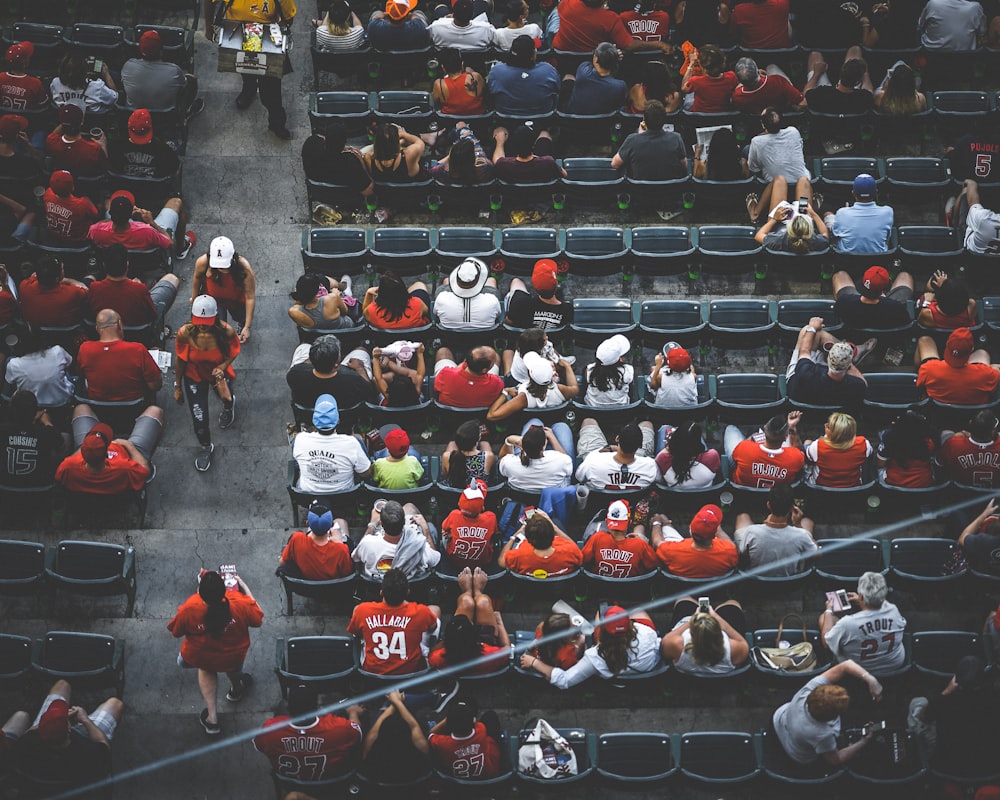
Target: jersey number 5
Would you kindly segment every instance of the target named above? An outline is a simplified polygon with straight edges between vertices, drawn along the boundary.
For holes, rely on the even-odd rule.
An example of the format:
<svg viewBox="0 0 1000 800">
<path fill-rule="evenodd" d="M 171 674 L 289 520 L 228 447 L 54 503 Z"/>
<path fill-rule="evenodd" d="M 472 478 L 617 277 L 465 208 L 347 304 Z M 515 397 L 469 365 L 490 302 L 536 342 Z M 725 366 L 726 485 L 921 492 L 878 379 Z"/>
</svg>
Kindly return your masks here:
<svg viewBox="0 0 1000 800">
<path fill-rule="evenodd" d="M 991 164 L 992 154 L 986 153 L 976 154 L 975 169 L 975 175 L 979 178 L 984 178 L 989 176 L 991 172 Z"/>
</svg>

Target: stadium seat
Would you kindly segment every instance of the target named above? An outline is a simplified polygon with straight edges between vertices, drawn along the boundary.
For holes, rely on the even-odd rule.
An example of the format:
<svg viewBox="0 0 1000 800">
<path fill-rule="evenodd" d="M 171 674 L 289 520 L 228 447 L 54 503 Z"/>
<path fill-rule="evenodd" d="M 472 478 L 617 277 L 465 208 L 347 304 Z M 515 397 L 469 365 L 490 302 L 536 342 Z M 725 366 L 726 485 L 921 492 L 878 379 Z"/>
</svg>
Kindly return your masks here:
<svg viewBox="0 0 1000 800">
<path fill-rule="evenodd" d="M 355 209 L 361 205 L 362 197 L 355 187 L 342 184 L 316 181 L 306 177 L 307 200 L 311 214 L 315 203 L 321 203 L 341 209 Z"/>
<path fill-rule="evenodd" d="M 874 135 L 874 129 L 870 124 L 872 117 L 871 112 L 851 113 L 822 113 L 809 109 L 809 137 L 811 141 L 823 142 L 831 139 L 843 143 L 851 143 L 859 150 L 870 150 L 875 143 L 871 141 Z M 818 175 L 814 170 L 813 175 Z"/>
<path fill-rule="evenodd" d="M 500 752 L 499 774 L 489 778 L 460 778 L 436 769 L 436 776 L 444 785 L 456 792 L 477 796 L 480 791 L 498 791 L 503 792 L 505 788 L 512 780 L 514 776 L 514 768 L 511 761 L 511 750 L 506 731 L 501 731 L 498 740 Z"/>
<path fill-rule="evenodd" d="M 951 177 L 947 162 L 943 159 L 931 157 L 897 157 L 886 159 L 885 164 L 886 179 L 892 203 L 911 202 L 941 198 L 946 190 L 951 186 Z"/>
<path fill-rule="evenodd" d="M 112 70 L 120 69 L 124 61 L 125 50 L 124 45 L 124 30 L 121 26 L 86 23 L 75 23 L 69 28 L 64 29 L 64 41 L 67 49 L 82 56 L 98 56 L 109 64 Z"/>
<path fill-rule="evenodd" d="M 15 684 L 29 674 L 32 664 L 32 640 L 27 637 L 12 634 L 0 633 L 0 684 Z"/>
<path fill-rule="evenodd" d="M 937 482 L 928 487 L 912 488 L 897 486 L 889 484 L 882 475 L 878 478 L 879 496 L 896 507 L 915 513 L 917 511 L 924 513 L 930 505 L 934 503 L 948 491 L 953 484 L 949 481 Z"/>
<path fill-rule="evenodd" d="M 385 51 L 373 48 L 371 59 L 368 63 L 368 76 L 378 82 L 397 80 L 410 80 L 415 75 L 424 75 L 428 59 L 432 57 L 433 48 L 428 45 L 423 47 L 407 50 L 389 50 Z"/>
<path fill-rule="evenodd" d="M 351 636 L 299 636 L 286 639 L 280 636 L 277 640 L 275 669 L 283 695 L 287 698 L 288 688 L 303 682 L 318 691 L 326 691 L 346 683 L 355 670 L 354 644 Z"/>
<path fill-rule="evenodd" d="M 645 787 L 665 781 L 676 773 L 678 768 L 674 756 L 673 745 L 669 734 L 656 732 L 630 732 L 626 733 L 604 733 L 597 737 L 597 759 L 596 773 L 618 788 L 633 789 Z"/>
<path fill-rule="evenodd" d="M 562 253 L 562 249 L 557 231 L 553 228 L 525 227 L 505 227 L 501 233 L 500 254 L 504 261 L 506 273 L 523 277 L 530 276 L 535 263 L 539 259 L 559 259 Z"/>
<path fill-rule="evenodd" d="M 974 129 L 981 129 L 987 124 L 991 111 L 990 95 L 986 92 L 969 90 L 934 91 L 931 100 L 934 111 L 934 118 L 940 129 L 939 134 L 946 142 L 960 133 L 967 133 Z"/>
<path fill-rule="evenodd" d="M 69 681 L 75 688 L 115 686 L 116 696 L 121 697 L 125 684 L 124 663 L 124 643 L 122 639 L 95 633 L 60 631 L 50 631 L 42 638 L 35 640 L 32 652 L 32 670 L 51 681 L 62 679 Z"/>
<path fill-rule="evenodd" d="M 182 185 L 182 167 L 178 167 L 177 174 L 160 177 L 139 177 L 109 171 L 108 176 L 109 191 L 125 190 L 133 193 L 137 207 L 148 209 L 160 209 L 175 191 L 180 192 Z"/>
<path fill-rule="evenodd" d="M 532 669 L 525 669 L 520 666 L 519 652 L 523 652 L 517 648 L 522 648 L 534 641 L 536 637 L 535 631 L 518 630 L 514 632 L 513 643 L 515 646 L 515 655 L 512 664 L 514 671 L 523 677 L 536 681 L 545 681 L 544 677 L 539 673 Z M 530 652 L 534 649 L 529 647 L 525 651 Z"/>
<path fill-rule="evenodd" d="M 673 574 L 667 567 L 662 566 L 658 569 L 667 583 L 668 591 L 672 594 L 682 594 L 688 596 L 698 596 L 705 593 L 703 589 L 706 584 L 719 580 L 731 578 L 737 574 L 737 569 L 732 569 L 719 576 L 704 578 L 691 578 Z"/>
<path fill-rule="evenodd" d="M 930 401 L 916 388 L 916 375 L 912 373 L 864 373 L 868 384 L 864 403 L 866 412 L 877 411 L 886 416 L 892 416 L 912 406 L 926 406 Z"/>
<path fill-rule="evenodd" d="M 762 347 L 776 327 L 777 306 L 775 302 L 752 298 L 714 299 L 709 302 L 707 314 L 708 329 L 714 334 L 723 336 L 729 347 Z"/>
<path fill-rule="evenodd" d="M 598 114 L 575 114 L 556 108 L 556 124 L 559 128 L 560 144 L 565 147 L 580 146 L 587 146 L 591 147 L 605 145 L 611 138 L 618 119 L 619 112 L 617 108 L 609 112 Z"/>
<path fill-rule="evenodd" d="M 579 345 L 596 347 L 602 340 L 617 334 L 622 334 L 630 338 L 638 326 L 634 319 L 632 300 L 625 298 L 577 298 L 573 300 L 574 316 L 570 328 Z"/>
<path fill-rule="evenodd" d="M 2 539 L 0 543 L 0 596 L 21 596 L 40 593 L 44 587 L 45 575 L 45 548 L 40 543 L 7 539 Z"/>
<path fill-rule="evenodd" d="M 555 781 L 525 774 L 519 771 L 515 772 L 518 781 L 547 791 L 577 784 L 589 777 L 597 765 L 596 737 L 581 728 L 572 728 L 556 727 L 557 732 L 565 738 L 576 755 L 578 771 L 576 775 L 568 776 Z M 511 749 L 511 763 L 517 763 L 519 747 L 531 731 L 526 729 L 520 731 L 518 736 L 512 738 L 510 745 Z"/>
<path fill-rule="evenodd" d="M 948 584 L 961 579 L 965 573 L 964 569 L 948 572 L 956 547 L 955 541 L 948 539 L 922 538 L 896 538 L 889 543 L 890 550 L 889 561 L 891 583 L 901 583 L 908 588 L 918 589 Z"/>
<path fill-rule="evenodd" d="M 9 527 L 31 520 L 48 525 L 55 524 L 53 500 L 59 490 L 58 485 L 54 481 L 37 487 L 14 487 L 0 484 L 0 502 L 4 510 L 4 527 Z M 65 418 L 69 419 L 69 406 L 61 407 L 66 411 Z"/>
<path fill-rule="evenodd" d="M 126 29 L 124 33 L 124 40 L 126 52 L 125 58 L 140 58 L 139 42 L 142 35 L 148 31 L 156 31 L 160 36 L 163 60 L 176 64 L 187 72 L 193 72 L 194 48 L 194 31 L 186 28 L 168 25 L 137 24 L 133 27 Z M 31 60 L 33 69 L 35 57 Z M 147 206 L 141 207 L 152 208 Z"/>
<path fill-rule="evenodd" d="M 854 538 L 850 539 L 818 539 L 817 544 L 820 548 L 820 554 L 814 563 L 814 573 L 821 586 L 826 589 L 854 587 L 862 574 L 869 571 L 887 575 L 889 570 L 884 561 L 884 550 L 881 542 L 875 539 Z"/>
<path fill-rule="evenodd" d="M 303 230 L 300 250 L 305 271 L 321 272 L 340 270 L 349 273 L 359 271 L 368 251 L 365 228 L 324 227 L 322 228 L 307 228 Z"/>
<path fill-rule="evenodd" d="M 617 601 L 624 599 L 647 600 L 653 595 L 655 582 L 658 576 L 658 572 L 655 568 L 647 573 L 625 577 L 617 577 L 611 574 L 603 575 L 584 567 L 582 574 L 586 582 L 588 595 L 591 599 L 598 598 L 602 600 Z M 623 497 L 627 499 L 627 493 L 622 493 Z"/>
<path fill-rule="evenodd" d="M 563 159 L 562 165 L 567 174 L 562 180 L 567 195 L 575 205 L 580 204 L 590 205 L 599 204 L 603 206 L 614 202 L 615 195 L 625 182 L 624 170 L 612 168 L 610 158 L 576 157 Z"/>
<path fill-rule="evenodd" d="M 127 598 L 126 617 L 132 617 L 136 595 L 136 569 L 134 548 L 103 542 L 64 540 L 48 550 L 45 569 L 46 576 L 54 589 L 81 595 L 103 597 L 124 594 Z"/>
<path fill-rule="evenodd" d="M 131 433 L 136 420 L 149 405 L 149 399 L 145 396 L 132 401 L 101 401 L 90 399 L 87 394 L 85 383 L 81 378 L 80 383 L 81 388 L 75 393 L 74 398 L 78 403 L 86 403 L 93 409 L 99 420 L 111 426 L 116 436 L 127 436 Z"/>
<path fill-rule="evenodd" d="M 395 90 L 372 93 L 370 103 L 373 116 L 378 123 L 388 122 L 404 126 L 407 131 L 414 134 L 425 132 L 430 121 L 434 114 L 433 102 L 429 92 L 410 90 Z"/>
<path fill-rule="evenodd" d="M 860 174 L 865 173 L 872 175 L 880 189 L 885 181 L 884 164 L 880 159 L 860 156 L 840 156 L 814 159 L 813 173 L 823 191 L 828 193 L 827 200 L 828 204 L 833 194 L 838 198 L 850 196 L 855 178 Z"/>
<path fill-rule="evenodd" d="M 360 484 L 347 491 L 330 494 L 307 493 L 298 488 L 299 470 L 297 462 L 293 459 L 288 460 L 287 487 L 292 510 L 293 527 L 300 528 L 300 508 L 307 508 L 315 501 L 321 502 L 333 511 L 335 516 L 350 516 L 356 505 L 357 497 L 361 488 Z"/>
<path fill-rule="evenodd" d="M 432 194 L 427 195 L 426 204 L 432 216 L 443 207 L 446 212 L 456 216 L 463 215 L 468 216 L 489 208 L 490 197 L 497 192 L 498 182 L 494 179 L 468 184 L 453 182 L 442 176 L 434 176 L 431 188 Z M 436 204 L 435 197 L 440 201 L 440 205 Z"/>
<path fill-rule="evenodd" d="M 32 73 L 37 75 L 52 76 L 57 73 L 59 62 L 66 49 L 63 26 L 37 22 L 23 21 L 15 21 L 10 28 L 3 31 L 1 42 L 5 52 L 12 44 L 30 40 L 35 49 L 30 64 Z"/>
<path fill-rule="evenodd" d="M 956 631 L 922 631 L 912 633 L 912 650 L 913 668 L 921 675 L 948 680 L 954 675 L 959 661 L 966 656 L 975 656 L 981 658 L 985 655 L 981 637 L 976 633 Z"/>
<path fill-rule="evenodd" d="M 810 669 L 796 672 L 772 670 L 761 667 L 752 656 L 750 660 L 755 671 L 765 677 L 778 679 L 786 683 L 796 682 L 802 683 L 824 672 L 831 665 L 832 657 L 822 643 L 818 629 L 806 629 L 804 638 L 802 627 L 785 626 L 779 629 L 775 628 L 758 629 L 749 634 L 750 648 L 784 646 L 780 641 L 793 645 L 806 641 L 812 643 L 817 663 Z"/>
<path fill-rule="evenodd" d="M 689 165 L 687 174 L 680 177 L 662 180 L 645 180 L 627 175 L 625 181 L 625 187 L 629 195 L 628 206 L 633 206 L 642 211 L 675 209 L 681 206 L 684 192 L 690 188 L 691 170 Z"/>
<path fill-rule="evenodd" d="M 960 262 L 965 252 L 963 244 L 952 228 L 945 226 L 899 226 L 896 232 L 899 252 L 905 267 L 923 274 L 938 269 L 949 271 Z"/>
<path fill-rule="evenodd" d="M 70 527 L 75 526 L 90 525 L 108 527 L 108 518 L 110 514 L 126 514 L 134 510 L 134 523 L 130 517 L 124 520 L 120 527 L 144 528 L 148 497 L 147 495 L 148 485 L 154 480 L 156 472 L 154 467 L 142 488 L 137 491 L 130 489 L 114 494 L 97 494 L 79 491 L 64 490 L 62 495 L 65 499 L 65 508 L 67 523 Z"/>
<path fill-rule="evenodd" d="M 702 271 L 711 274 L 739 274 L 754 273 L 763 247 L 753 238 L 756 232 L 752 225 L 713 225 L 698 227 L 698 255 Z"/>
<path fill-rule="evenodd" d="M 343 601 L 345 610 L 349 608 L 348 604 L 354 592 L 355 574 L 353 573 L 344 577 L 317 581 L 291 576 L 282 571 L 280 578 L 286 595 L 286 614 L 291 617 L 294 612 L 294 605 L 293 596 L 297 595 L 326 602 L 339 604 Z"/>
<path fill-rule="evenodd" d="M 476 257 L 488 263 L 499 251 L 495 240 L 494 229 L 487 227 L 443 227 L 438 229 L 435 249 L 435 254 L 445 267 L 453 267 L 468 257 Z"/>
<path fill-rule="evenodd" d="M 823 318 L 823 330 L 835 334 L 843 328 L 843 324 L 836 315 L 834 299 L 780 299 L 777 304 L 776 321 L 778 329 L 786 340 L 794 342 L 802 328 L 809 323 L 810 318 L 818 316 Z"/>
<path fill-rule="evenodd" d="M 800 764 L 788 756 L 774 732 L 763 730 L 758 734 L 760 744 L 761 762 L 764 775 L 769 779 L 780 784 L 789 784 L 800 787 L 800 791 L 809 791 L 808 787 L 833 783 L 840 780 L 845 774 L 844 767 L 834 767 L 821 758 L 809 764 Z"/>
<path fill-rule="evenodd" d="M 638 326 L 641 333 L 643 345 L 659 351 L 667 341 L 675 341 L 684 346 L 690 348 L 697 345 L 699 337 L 708 325 L 705 317 L 706 307 L 702 302 L 691 300 L 645 300 L 640 305 Z"/>
<path fill-rule="evenodd" d="M 786 398 L 783 376 L 778 376 L 768 373 L 755 374 L 751 373 L 732 373 L 709 376 L 709 391 L 715 403 L 723 410 L 734 412 L 752 412 L 756 419 L 761 419 L 765 413 L 775 413 L 784 405 Z"/>
<path fill-rule="evenodd" d="M 400 275 L 409 276 L 419 275 L 427 271 L 428 264 L 433 248 L 430 229 L 422 227 L 384 227 L 375 229 L 370 252 L 376 270 L 390 269 Z"/>
<path fill-rule="evenodd" d="M 422 775 L 404 780 L 395 780 L 392 776 L 383 774 L 376 776 L 368 775 L 359 769 L 355 776 L 357 786 L 364 797 L 370 797 L 374 800 L 391 800 L 405 793 L 414 797 L 421 797 L 428 791 L 428 786 L 435 774 L 433 770 L 428 765 L 427 772 Z"/>
<path fill-rule="evenodd" d="M 361 82 L 363 86 L 368 75 L 367 66 L 372 54 L 371 48 L 366 44 L 355 50 L 324 50 L 317 45 L 317 36 L 315 27 L 310 33 L 310 53 L 312 62 L 314 79 L 314 86 L 320 86 L 321 82 L 320 77 L 322 73 L 332 73 L 341 78 L 348 78 L 355 75 L 362 75 Z"/>
<path fill-rule="evenodd" d="M 565 229 L 565 241 L 564 254 L 574 274 L 585 276 L 601 276 L 621 273 L 625 264 L 628 248 L 625 239 L 625 231 L 616 227 L 594 227 L 573 227 Z"/>
<path fill-rule="evenodd" d="M 636 272 L 648 275 L 665 275 L 680 274 L 686 271 L 690 273 L 695 270 L 697 243 L 697 229 L 678 226 L 650 226 L 632 228 L 630 254 Z"/>
<path fill-rule="evenodd" d="M 903 731 L 893 731 L 902 738 L 904 752 L 898 764 L 894 759 L 889 731 L 876 735 L 872 743 L 861 750 L 847 765 L 847 773 L 856 782 L 865 786 L 877 786 L 881 787 L 905 785 L 921 779 L 927 772 L 923 746 L 917 739 Z"/>
<path fill-rule="evenodd" d="M 744 199 L 747 193 L 755 191 L 757 180 L 753 175 L 739 180 L 727 181 L 712 180 L 705 178 L 692 177 L 688 190 L 695 194 L 695 206 L 704 209 L 711 209 L 713 213 L 724 209 L 728 217 L 742 219 L 745 213 L 745 203 Z"/>
<path fill-rule="evenodd" d="M 272 771 L 271 776 L 272 782 L 279 797 L 283 797 L 293 792 L 298 792 L 305 796 L 320 799 L 343 795 L 345 786 L 355 779 L 357 771 L 353 769 L 335 776 L 316 781 L 304 780 L 280 775 L 278 772 Z"/>
<path fill-rule="evenodd" d="M 518 603 L 535 601 L 541 599 L 551 602 L 565 597 L 583 571 L 579 568 L 562 575 L 543 577 L 536 577 L 532 575 L 523 575 L 507 570 L 507 577 L 509 584 L 518 598 Z"/>
<path fill-rule="evenodd" d="M 678 756 L 680 773 L 699 784 L 707 784 L 715 789 L 720 785 L 742 784 L 754 779 L 760 772 L 759 758 L 752 733 L 718 731 L 674 734 L 675 752 Z"/>
</svg>

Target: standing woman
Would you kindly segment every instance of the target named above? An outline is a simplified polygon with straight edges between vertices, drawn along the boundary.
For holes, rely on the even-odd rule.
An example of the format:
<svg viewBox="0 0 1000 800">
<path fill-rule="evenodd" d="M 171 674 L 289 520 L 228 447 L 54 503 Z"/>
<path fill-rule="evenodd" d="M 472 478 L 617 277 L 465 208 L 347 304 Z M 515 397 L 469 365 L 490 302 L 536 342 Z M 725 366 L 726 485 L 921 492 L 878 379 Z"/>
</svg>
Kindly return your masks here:
<svg viewBox="0 0 1000 800">
<path fill-rule="evenodd" d="M 178 404 L 183 403 L 186 394 L 196 434 L 202 449 L 195 461 L 196 469 L 203 472 L 211 468 L 213 448 L 208 420 L 208 392 L 210 385 L 222 401 L 223 407 L 219 417 L 220 429 L 228 428 L 235 420 L 235 397 L 231 389 L 231 381 L 235 379 L 232 363 L 240 351 L 240 339 L 230 325 L 218 318 L 217 302 L 207 294 L 196 298 L 192 304 L 192 320 L 178 330 L 176 338 L 176 357 L 174 398 Z"/>
<path fill-rule="evenodd" d="M 227 590 L 225 582 L 218 572 L 208 571 L 201 576 L 197 593 L 188 598 L 178 609 L 177 613 L 167 626 L 175 638 L 185 637 L 178 658 L 178 666 L 198 669 L 198 682 L 206 707 L 200 714 L 200 722 L 208 736 L 222 733 L 218 720 L 216 696 L 219 672 L 226 672 L 232 685 L 225 698 L 231 702 L 240 702 L 252 682 L 252 676 L 241 671 L 250 643 L 249 628 L 262 626 L 263 613 L 245 582 L 236 575 L 237 586 Z"/>
<path fill-rule="evenodd" d="M 192 304 L 199 295 L 209 295 L 214 298 L 222 312 L 222 321 L 227 322 L 227 313 L 240 326 L 239 339 L 244 343 L 249 339 L 255 308 L 256 296 L 256 276 L 248 260 L 236 252 L 232 240 L 224 236 L 218 236 L 212 240 L 209 252 L 197 260 L 192 281 Z"/>
</svg>

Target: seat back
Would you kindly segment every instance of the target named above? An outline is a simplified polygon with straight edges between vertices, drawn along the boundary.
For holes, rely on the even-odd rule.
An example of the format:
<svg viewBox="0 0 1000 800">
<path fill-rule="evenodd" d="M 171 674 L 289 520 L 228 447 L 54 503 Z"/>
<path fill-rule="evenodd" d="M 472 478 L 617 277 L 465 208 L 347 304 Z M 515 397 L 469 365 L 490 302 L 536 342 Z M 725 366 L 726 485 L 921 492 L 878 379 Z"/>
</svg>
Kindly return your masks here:
<svg viewBox="0 0 1000 800">
<path fill-rule="evenodd" d="M 558 259 L 562 253 L 557 231 L 553 228 L 527 227 L 508 227 L 502 229 L 500 251 L 506 260 L 507 271 L 519 275 L 529 275 L 536 260 L 544 258 Z"/>
<path fill-rule="evenodd" d="M 443 227 L 438 229 L 435 251 L 438 256 L 449 263 L 456 263 L 469 256 L 483 259 L 489 259 L 497 253 L 498 249 L 495 242 L 494 229 L 486 227 Z"/>
<path fill-rule="evenodd" d="M 983 659 L 984 654 L 982 642 L 978 634 L 969 632 L 951 631 L 925 631 L 913 633 L 911 641 L 913 665 L 919 673 L 937 678 L 948 679 L 955 674 L 959 661 L 966 656 L 975 656 Z"/>
<path fill-rule="evenodd" d="M 763 408 L 784 401 L 778 376 L 763 373 L 761 374 L 730 374 L 711 376 L 715 380 L 710 380 L 710 387 L 714 387 L 713 396 L 721 406 L 756 408 Z"/>
<path fill-rule="evenodd" d="M 816 299 L 783 299 L 778 301 L 777 310 L 777 326 L 784 332 L 798 334 L 799 330 L 808 324 L 811 317 L 818 316 L 823 317 L 823 329 L 833 333 L 843 327 L 843 323 L 838 319 L 835 313 L 835 303 L 833 299 L 818 298 Z"/>
<path fill-rule="evenodd" d="M 45 548 L 40 543 L 14 540 L 0 540 L 0 594 L 13 595 L 25 594 L 39 589 L 45 572 Z"/>
<path fill-rule="evenodd" d="M 922 538 L 900 538 L 892 541 L 890 547 L 890 567 L 893 574 L 908 579 L 925 582 L 935 582 L 960 577 L 958 573 L 947 574 L 946 569 L 951 562 L 957 545 L 953 540 Z"/>
<path fill-rule="evenodd" d="M 302 255 L 304 266 L 308 269 L 314 266 L 321 269 L 327 266 L 325 262 L 332 261 L 347 268 L 356 264 L 360 266 L 360 262 L 368 250 L 365 230 L 361 228 L 337 227 L 310 228 L 303 232 Z"/>
<path fill-rule="evenodd" d="M 350 672 L 354 667 L 354 644 L 350 636 L 302 636 L 288 639 L 285 643 L 283 671 L 290 677 L 306 680 L 324 679 Z"/>
<path fill-rule="evenodd" d="M 632 301 L 626 298 L 578 298 L 573 300 L 574 318 L 572 325 L 573 329 L 598 332 L 604 332 L 610 334 L 624 331 L 635 327 L 632 311 Z"/>
<path fill-rule="evenodd" d="M 821 580 L 853 586 L 863 573 L 871 571 L 885 575 L 889 570 L 884 564 L 882 543 L 875 539 L 822 539 L 817 541 L 821 553 L 815 562 L 815 573 Z"/>
<path fill-rule="evenodd" d="M 657 346 L 659 337 L 672 339 L 683 333 L 693 337 L 707 326 L 703 316 L 703 308 L 701 302 L 685 300 L 657 300 L 655 301 L 643 301 L 640 307 L 639 326 L 645 334 L 657 337 L 657 341 L 647 342 L 653 346 Z"/>
<path fill-rule="evenodd" d="M 21 21 L 15 22 L 9 30 L 5 30 L 2 39 L 4 49 L 15 43 L 30 41 L 35 48 L 30 63 L 32 74 L 53 74 L 57 71 L 59 61 L 65 51 L 64 28 L 60 25 Z"/>
<path fill-rule="evenodd" d="M 50 631 L 40 640 L 41 646 L 33 660 L 33 665 L 48 674 L 71 678 L 80 678 L 101 676 L 109 672 L 115 667 L 116 651 L 116 642 L 115 637 L 92 633 L 57 631 Z"/>
<path fill-rule="evenodd" d="M 760 740 L 761 763 L 764 773 L 771 779 L 781 783 L 805 786 L 829 783 L 839 779 L 844 773 L 844 768 L 832 766 L 822 758 L 808 764 L 802 764 L 789 757 L 775 734 L 769 730 L 764 730 L 759 734 Z"/>
<path fill-rule="evenodd" d="M 747 256 L 760 252 L 762 246 L 754 239 L 755 231 L 752 226 L 734 225 L 711 225 L 698 228 L 698 250 L 704 255 L 713 255 L 726 257 Z"/>
<path fill-rule="evenodd" d="M 744 732 L 702 732 L 681 734 L 679 748 L 680 771 L 686 776 L 700 782 L 711 784 L 732 784 L 745 782 L 756 776 L 760 770 L 752 734 Z"/>
<path fill-rule="evenodd" d="M 429 228 L 415 227 L 396 227 L 394 228 L 379 228 L 375 230 L 371 251 L 372 258 L 387 263 L 395 270 L 406 264 L 408 273 L 425 271 L 425 264 L 421 261 L 414 262 L 414 259 L 424 259 L 432 253 L 431 233 Z"/>
<path fill-rule="evenodd" d="M 54 563 L 50 572 L 53 578 L 72 584 L 105 584 L 120 580 L 123 576 L 129 551 L 134 552 L 131 548 L 108 543 L 84 541 L 62 541 L 56 546 Z"/>
<path fill-rule="evenodd" d="M 566 237 L 565 254 L 567 258 L 587 261 L 615 259 L 619 260 L 623 258 L 627 250 L 625 243 L 624 231 L 620 228 L 614 227 L 580 227 L 566 229 Z"/>
<path fill-rule="evenodd" d="M 666 779 L 676 771 L 672 742 L 669 734 L 654 732 L 603 733 L 597 739 L 597 773 L 614 781 L 628 784 L 645 783 Z"/>
<path fill-rule="evenodd" d="M 771 317 L 771 306 L 768 301 L 751 299 L 737 299 L 715 300 L 710 302 L 708 312 L 708 322 L 710 327 L 716 330 L 738 332 L 758 332 L 765 331 L 775 325 Z"/>
<path fill-rule="evenodd" d="M 371 112 L 368 93 L 362 91 L 329 91 L 310 94 L 309 101 L 309 118 L 313 132 L 322 133 L 327 122 L 336 119 L 342 121 L 351 133 L 360 134 L 364 132 Z"/>
<path fill-rule="evenodd" d="M 32 659 L 32 641 L 28 637 L 0 633 L 0 680 L 14 680 L 26 674 L 30 668 Z"/>
</svg>

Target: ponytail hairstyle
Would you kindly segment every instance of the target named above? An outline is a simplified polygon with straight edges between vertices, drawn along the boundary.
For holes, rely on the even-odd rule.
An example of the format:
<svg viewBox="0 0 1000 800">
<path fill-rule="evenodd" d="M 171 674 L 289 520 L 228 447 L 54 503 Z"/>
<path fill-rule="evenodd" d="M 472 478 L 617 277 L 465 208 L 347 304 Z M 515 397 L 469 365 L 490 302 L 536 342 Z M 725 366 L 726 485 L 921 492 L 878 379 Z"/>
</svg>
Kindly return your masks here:
<svg viewBox="0 0 1000 800">
<path fill-rule="evenodd" d="M 598 653 L 605 661 L 609 670 L 616 676 L 628 669 L 629 655 L 637 650 L 637 635 L 635 623 L 629 618 L 628 628 L 625 632 L 618 634 L 610 634 L 605 630 L 601 630 L 598 646 Z"/>
<path fill-rule="evenodd" d="M 795 215 L 786 225 L 786 230 L 790 251 L 798 255 L 803 255 L 808 253 L 810 249 L 810 241 L 814 234 L 814 225 L 812 219 L 806 215 Z"/>
<path fill-rule="evenodd" d="M 217 571 L 207 571 L 201 578 L 198 591 L 201 598 L 206 604 L 207 608 L 204 618 L 204 623 L 209 635 L 216 639 L 220 638 L 232 619 L 231 611 L 229 602 L 225 595 L 225 583 Z"/>
<path fill-rule="evenodd" d="M 455 488 L 463 488 L 468 485 L 469 479 L 466 463 L 467 459 L 464 451 L 478 447 L 480 432 L 478 420 L 468 420 L 458 427 L 455 432 L 455 441 L 457 449 L 451 452 L 449 458 L 448 481 L 449 485 Z"/>
<path fill-rule="evenodd" d="M 685 647 L 697 664 L 715 665 L 725 657 L 724 633 L 717 619 L 710 614 L 703 612 L 698 612 L 691 616 L 689 623 L 690 641 Z"/>
</svg>

